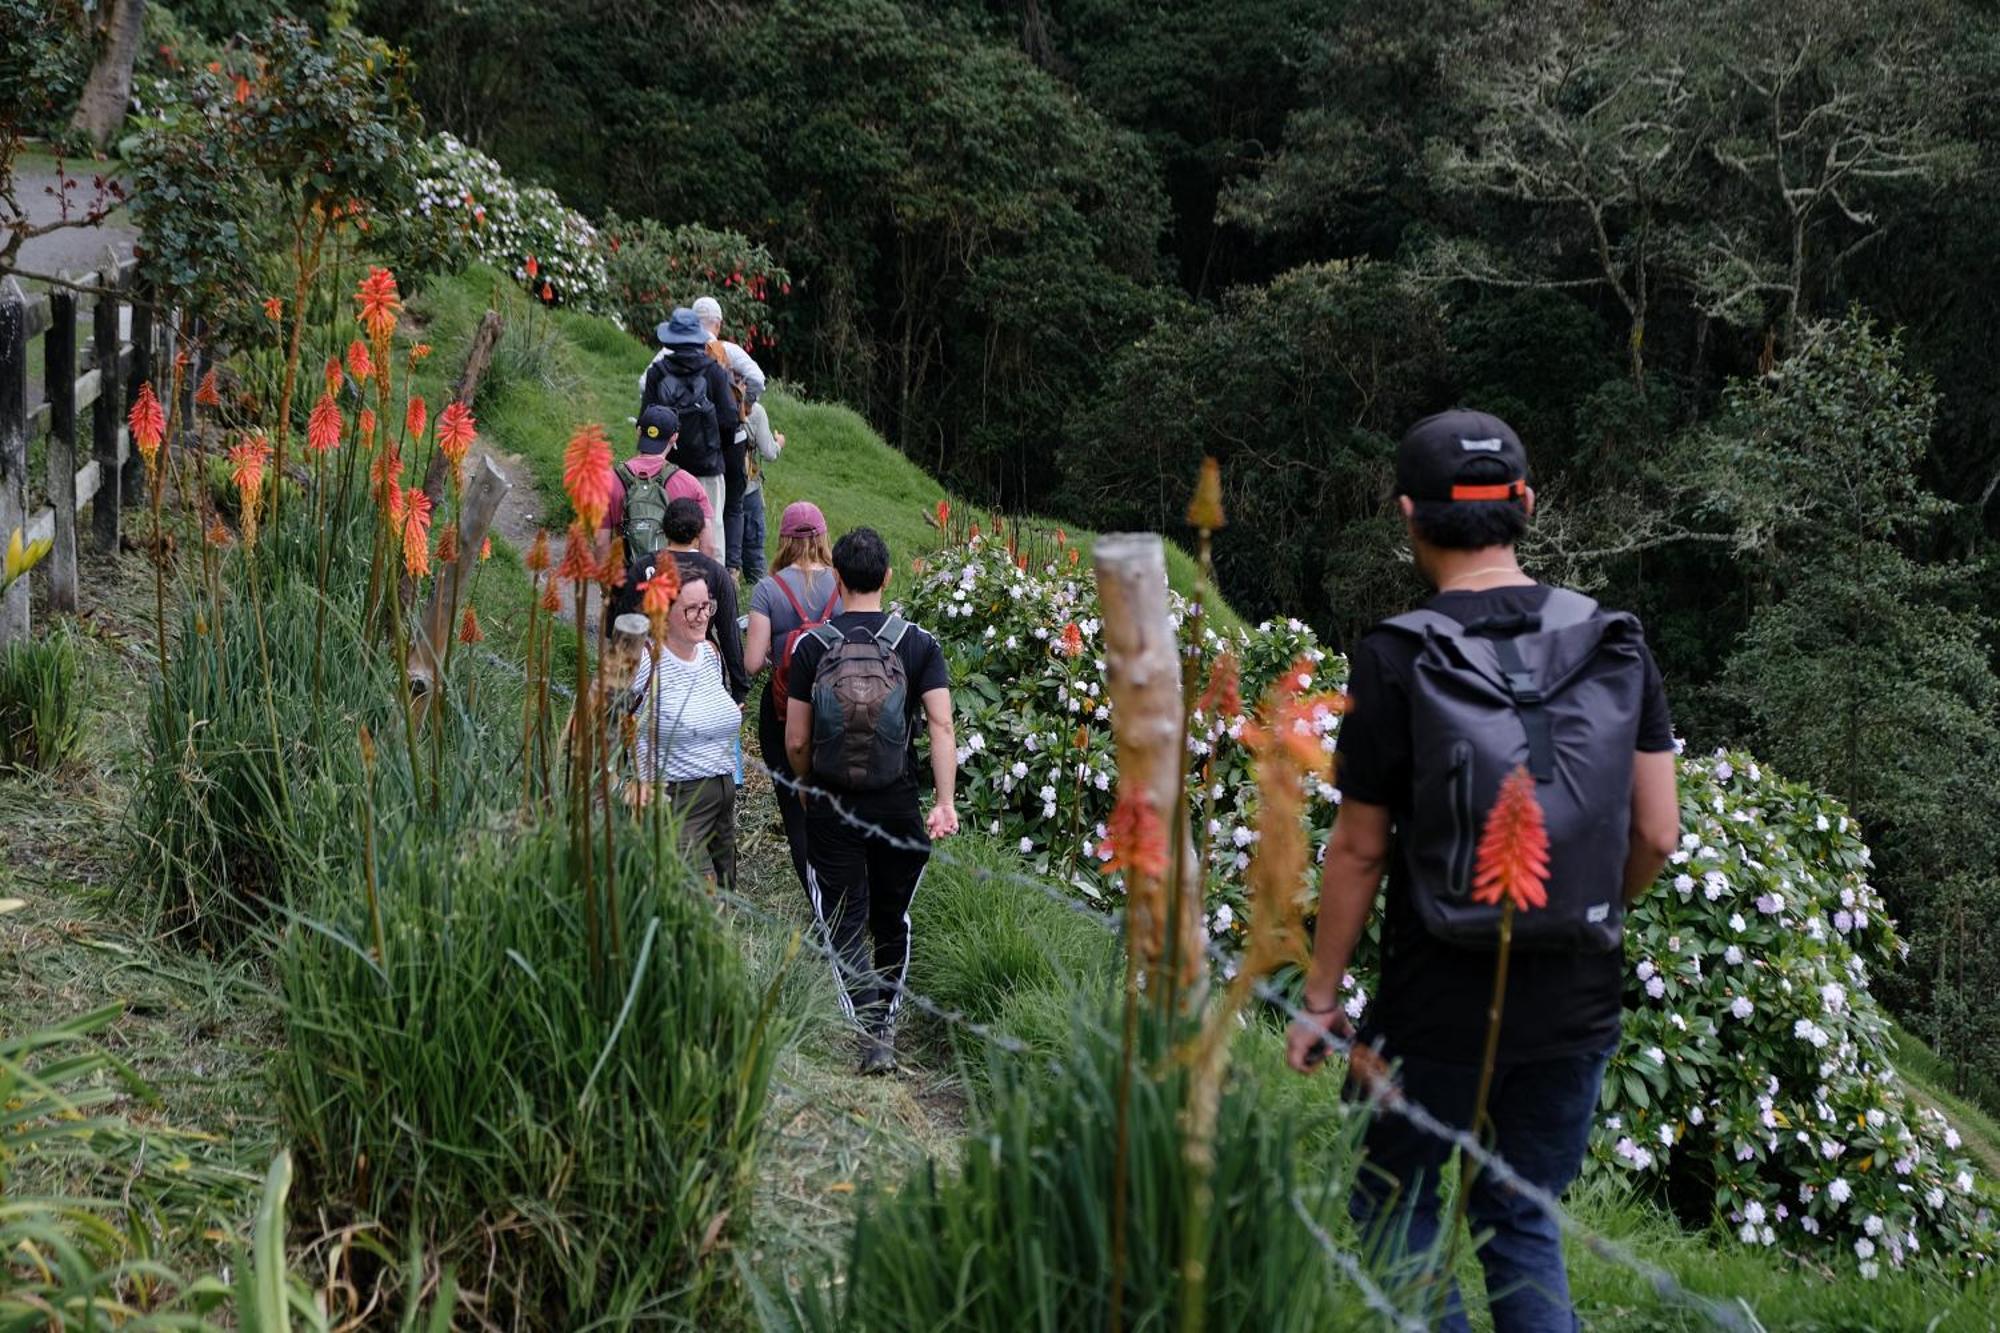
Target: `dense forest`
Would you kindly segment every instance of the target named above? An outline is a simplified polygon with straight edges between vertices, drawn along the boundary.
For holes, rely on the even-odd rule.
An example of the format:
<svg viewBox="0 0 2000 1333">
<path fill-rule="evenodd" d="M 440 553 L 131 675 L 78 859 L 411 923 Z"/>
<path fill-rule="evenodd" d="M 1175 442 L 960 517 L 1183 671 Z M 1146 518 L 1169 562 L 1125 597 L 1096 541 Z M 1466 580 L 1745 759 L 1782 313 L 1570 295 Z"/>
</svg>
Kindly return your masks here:
<svg viewBox="0 0 2000 1333">
<path fill-rule="evenodd" d="M 1223 460 L 1233 524 L 1217 551 L 1225 591 L 1249 614 L 1293 613 L 1343 641 L 1412 594 L 1384 493 L 1394 438 L 1412 417 L 1456 400 L 1505 414 L 1529 441 L 1543 505 L 1533 553 L 1540 569 L 1642 612 L 1669 678 L 1681 731 L 1701 746 L 1740 741 L 1842 796 L 1868 823 L 1892 902 L 1919 946 L 1899 993 L 1964 1068 L 2000 1072 L 2000 1025 L 1974 1002 L 2000 979 L 1993 927 L 2000 800 L 1977 776 L 2000 759 L 1988 538 L 2000 465 L 2000 374 L 1990 350 L 2000 285 L 1985 254 L 1999 191 L 2000 22 L 1967 3 L 1498 4 L 1492 0 L 1128 5 L 1108 0 L 779 0 L 750 4 L 366 0 L 363 24 L 418 54 L 414 91 L 429 117 L 587 210 L 731 227 L 765 245 L 797 282 L 775 313 L 777 368 L 812 392 L 855 402 L 904 450 L 973 495 L 1103 526 L 1176 527 L 1186 482 L 1204 452 Z"/>
</svg>

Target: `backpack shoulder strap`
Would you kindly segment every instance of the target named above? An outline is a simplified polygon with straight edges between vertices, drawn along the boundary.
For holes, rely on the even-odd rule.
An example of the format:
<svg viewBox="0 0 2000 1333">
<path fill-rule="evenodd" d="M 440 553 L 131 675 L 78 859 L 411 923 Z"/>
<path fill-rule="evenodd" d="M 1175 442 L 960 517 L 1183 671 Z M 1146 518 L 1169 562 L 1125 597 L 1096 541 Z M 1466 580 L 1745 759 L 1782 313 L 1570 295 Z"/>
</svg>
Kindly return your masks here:
<svg viewBox="0 0 2000 1333">
<path fill-rule="evenodd" d="M 876 632 L 875 638 L 892 651 L 898 648 L 903 638 L 911 627 L 908 622 L 898 615 L 892 613 Z"/>
<path fill-rule="evenodd" d="M 784 577 L 784 570 L 772 576 L 774 582 L 793 610 L 802 624 L 808 623 L 811 619 L 805 610 L 800 598 Z"/>
<path fill-rule="evenodd" d="M 830 590 L 827 598 L 818 618 L 821 622 L 830 619 L 834 613 L 834 609 L 840 600 L 840 591 L 837 581 Z"/>
<path fill-rule="evenodd" d="M 679 474 L 682 470 L 679 466 L 669 461 L 664 464 L 657 476 L 663 488 L 670 482 L 675 475 Z"/>
<path fill-rule="evenodd" d="M 629 490 L 636 478 L 631 471 L 627 462 L 620 462 L 614 469 L 614 475 L 623 487 Z"/>
<path fill-rule="evenodd" d="M 826 649 L 830 651 L 844 641 L 845 635 L 828 621 L 805 632 L 805 637 L 818 641 Z"/>
</svg>

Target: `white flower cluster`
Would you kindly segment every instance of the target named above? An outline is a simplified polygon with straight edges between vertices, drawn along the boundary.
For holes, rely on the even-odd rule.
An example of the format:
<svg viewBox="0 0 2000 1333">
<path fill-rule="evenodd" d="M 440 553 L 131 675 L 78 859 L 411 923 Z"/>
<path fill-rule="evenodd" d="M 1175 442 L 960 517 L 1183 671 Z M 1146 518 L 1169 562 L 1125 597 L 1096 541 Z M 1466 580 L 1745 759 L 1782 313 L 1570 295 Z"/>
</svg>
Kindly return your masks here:
<svg viewBox="0 0 2000 1333">
<path fill-rule="evenodd" d="M 436 251 L 459 262 L 482 261 L 513 275 L 538 297 L 600 313 L 610 312 L 610 285 L 596 230 L 548 188 L 516 186 L 493 158 L 444 133 L 422 145 L 413 201 L 403 210 L 403 222 L 424 236 Z"/>
</svg>

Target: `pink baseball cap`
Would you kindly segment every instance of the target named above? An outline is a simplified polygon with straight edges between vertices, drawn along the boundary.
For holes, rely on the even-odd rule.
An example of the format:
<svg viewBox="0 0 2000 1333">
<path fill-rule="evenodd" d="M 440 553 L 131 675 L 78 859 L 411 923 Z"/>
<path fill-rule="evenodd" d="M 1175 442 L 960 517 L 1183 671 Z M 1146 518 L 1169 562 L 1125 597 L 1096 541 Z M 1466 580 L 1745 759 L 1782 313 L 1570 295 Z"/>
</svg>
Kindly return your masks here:
<svg viewBox="0 0 2000 1333">
<path fill-rule="evenodd" d="M 780 537 L 823 535 L 827 532 L 826 521 L 820 509 L 810 501 L 796 501 L 787 506 L 782 516 L 779 532 Z"/>
</svg>

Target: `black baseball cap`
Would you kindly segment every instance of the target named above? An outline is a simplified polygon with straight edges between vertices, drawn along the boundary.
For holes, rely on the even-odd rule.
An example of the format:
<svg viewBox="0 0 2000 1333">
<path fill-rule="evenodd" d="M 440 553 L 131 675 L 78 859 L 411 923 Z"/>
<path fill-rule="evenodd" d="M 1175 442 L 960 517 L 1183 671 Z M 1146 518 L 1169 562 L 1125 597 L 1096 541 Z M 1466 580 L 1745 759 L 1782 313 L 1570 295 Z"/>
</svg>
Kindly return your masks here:
<svg viewBox="0 0 2000 1333">
<path fill-rule="evenodd" d="M 1396 462 L 1396 491 L 1417 501 L 1491 501 L 1523 499 L 1529 482 L 1525 449 L 1514 430 L 1494 415 L 1461 408 L 1425 417 L 1410 428 L 1398 446 Z"/>
<path fill-rule="evenodd" d="M 651 404 L 643 409 L 638 422 L 638 449 L 644 454 L 658 454 L 664 452 L 678 431 L 679 424 L 677 415 L 672 409 L 661 404 Z"/>
</svg>

